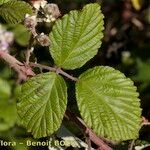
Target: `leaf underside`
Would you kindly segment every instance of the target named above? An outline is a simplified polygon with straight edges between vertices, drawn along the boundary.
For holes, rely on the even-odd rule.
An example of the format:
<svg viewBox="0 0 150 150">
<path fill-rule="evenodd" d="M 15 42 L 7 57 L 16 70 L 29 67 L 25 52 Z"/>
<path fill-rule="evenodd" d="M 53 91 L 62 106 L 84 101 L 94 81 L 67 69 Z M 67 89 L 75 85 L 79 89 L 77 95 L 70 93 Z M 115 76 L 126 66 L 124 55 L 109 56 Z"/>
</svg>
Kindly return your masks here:
<svg viewBox="0 0 150 150">
<path fill-rule="evenodd" d="M 17 106 L 18 112 L 21 122 L 21 124 L 25 126 L 28 130 L 28 131 L 32 133 L 35 138 L 45 137 L 55 132 L 60 126 L 66 109 L 67 101 L 67 88 L 64 79 L 60 76 L 55 73 L 51 72 L 52 73 L 46 73 L 38 75 L 28 80 L 21 88 L 21 95 L 19 99 L 19 102 Z"/>
<path fill-rule="evenodd" d="M 80 76 L 79 80 L 76 84 L 76 94 L 78 106 L 81 114 L 86 124 L 94 130 L 98 134 L 96 135 L 102 136 L 109 139 L 120 141 L 132 139 L 137 139 L 140 126 L 140 120 L 141 112 L 140 105 L 138 97 L 138 93 L 136 92 L 136 88 L 133 83 L 130 79 L 125 77 L 122 73 L 110 67 L 99 66 L 101 67 L 96 67 L 87 71 Z"/>
<path fill-rule="evenodd" d="M 26 2 L 13 0 L 14 1 L 8 1 L 8 2 L 1 5 L 0 6 L 0 16 L 8 23 L 14 24 L 17 23 L 21 22 L 24 18 L 26 14 L 30 14 L 32 13 L 32 9 L 30 5 L 27 3 Z"/>
<path fill-rule="evenodd" d="M 66 69 L 73 69 L 78 68 L 82 66 L 88 61 L 96 55 L 98 51 L 98 49 L 101 45 L 101 40 L 103 36 L 102 30 L 104 29 L 103 24 L 104 24 L 103 19 L 103 15 L 101 12 L 99 4 L 93 3 L 95 4 L 89 4 L 85 6 L 82 10 L 83 11 L 71 11 L 70 13 L 63 16 L 62 19 L 58 19 L 53 27 L 52 31 L 50 35 L 51 42 L 50 52 L 56 64 L 60 67 Z"/>
</svg>

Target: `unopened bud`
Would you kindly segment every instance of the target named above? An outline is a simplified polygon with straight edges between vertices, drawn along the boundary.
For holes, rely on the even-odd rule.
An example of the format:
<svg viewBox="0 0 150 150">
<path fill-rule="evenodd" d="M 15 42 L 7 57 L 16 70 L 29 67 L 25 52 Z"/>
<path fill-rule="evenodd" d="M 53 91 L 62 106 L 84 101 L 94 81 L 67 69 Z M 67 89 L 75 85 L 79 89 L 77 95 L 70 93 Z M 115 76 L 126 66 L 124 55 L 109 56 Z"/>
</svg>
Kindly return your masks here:
<svg viewBox="0 0 150 150">
<path fill-rule="evenodd" d="M 41 6 L 43 8 L 47 3 L 47 1 L 45 0 L 31 0 L 31 3 L 35 9 L 39 10 Z"/>
<path fill-rule="evenodd" d="M 31 16 L 28 14 L 27 13 L 24 21 L 24 24 L 27 28 L 31 30 L 34 29 L 37 24 L 36 16 L 35 15 Z"/>
<path fill-rule="evenodd" d="M 7 51 L 7 53 L 10 46 L 14 40 L 14 36 L 13 33 L 6 30 L 1 27 L 3 26 L 0 26 L 0 50 L 5 51 Z"/>
<path fill-rule="evenodd" d="M 0 43 L 0 50 L 4 51 L 8 51 L 9 45 L 7 42 L 3 41 L 1 42 Z"/>
<path fill-rule="evenodd" d="M 49 15 L 51 15 L 55 18 L 58 18 L 61 14 L 57 5 L 52 3 L 50 4 L 46 4 L 43 9 L 44 9 L 44 12 Z"/>
<path fill-rule="evenodd" d="M 49 46 L 50 44 L 50 40 L 48 36 L 43 33 L 41 33 L 41 34 L 37 36 L 37 39 L 39 43 L 43 46 Z"/>
<path fill-rule="evenodd" d="M 9 44 L 11 44 L 14 40 L 14 36 L 12 32 L 7 32 L 9 31 L 5 32 L 4 31 L 3 38 L 5 38 L 5 41 Z"/>
</svg>

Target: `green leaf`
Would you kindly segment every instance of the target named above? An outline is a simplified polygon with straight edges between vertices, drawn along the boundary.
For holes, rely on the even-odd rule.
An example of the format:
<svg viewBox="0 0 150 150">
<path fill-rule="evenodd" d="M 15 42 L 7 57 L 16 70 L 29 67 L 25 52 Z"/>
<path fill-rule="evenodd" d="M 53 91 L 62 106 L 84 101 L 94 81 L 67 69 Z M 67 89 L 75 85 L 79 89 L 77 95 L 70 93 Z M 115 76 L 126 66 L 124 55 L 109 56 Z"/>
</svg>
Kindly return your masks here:
<svg viewBox="0 0 150 150">
<path fill-rule="evenodd" d="M 105 137 L 109 139 L 115 140 L 119 141 L 119 140 L 123 141 L 124 140 L 133 139 L 137 138 L 140 127 L 140 121 L 141 121 L 140 117 L 141 113 L 140 105 L 138 97 L 139 94 L 136 92 L 136 88 L 133 83 L 130 79 L 125 77 L 122 73 L 110 67 L 101 66 L 90 69 L 84 73 L 79 77 L 79 82 L 76 83 L 76 94 L 78 106 L 81 114 L 86 124 L 94 130 L 97 135 Z"/>
<path fill-rule="evenodd" d="M 4 80 L 0 78 L 0 100 L 3 99 L 8 99 L 10 97 L 11 93 L 11 88 L 7 81 Z"/>
<path fill-rule="evenodd" d="M 60 126 L 66 109 L 67 101 L 67 88 L 64 79 L 60 76 L 55 73 L 51 72 L 52 73 L 46 73 L 38 75 L 30 79 L 24 84 L 22 86 L 19 100 L 20 100 L 17 106 L 18 112 L 21 122 L 21 124 L 25 126 L 28 130 L 28 131 L 32 133 L 35 138 L 45 137 L 55 132 Z"/>
<path fill-rule="evenodd" d="M 26 2 L 13 0 L 14 1 L 8 1 L 8 2 L 1 5 L 0 8 L 0 16 L 8 23 L 13 23 L 11 24 L 17 23 L 22 21 L 27 13 L 30 14 L 32 13 L 32 9 L 30 5 L 27 3 Z"/>
<path fill-rule="evenodd" d="M 103 36 L 102 30 L 104 29 L 103 24 L 104 24 L 103 20 L 104 16 L 101 12 L 100 7 L 98 4 L 94 3 L 95 4 L 89 4 L 84 7 L 82 11 L 72 11 L 61 19 L 57 20 L 50 34 L 51 43 L 50 52 L 56 64 L 60 67 L 66 69 L 73 69 L 78 68 L 82 66 L 88 61 L 96 55 L 98 51 L 98 49 L 101 45 L 101 40 Z"/>
<path fill-rule="evenodd" d="M 15 25 L 12 31 L 13 31 L 15 38 L 16 42 L 22 46 L 26 46 L 29 42 L 31 34 L 27 29 L 27 27 L 26 29 L 23 25 L 19 24 L 17 25 Z"/>
<path fill-rule="evenodd" d="M 0 5 L 1 5 L 8 2 L 9 1 L 11 0 L 0 0 Z"/>
<path fill-rule="evenodd" d="M 10 100 L 6 99 L 0 99 L 0 131 L 3 131 L 7 130 L 15 125 L 16 121 L 16 113 L 17 115 L 16 110 L 16 105 L 15 101 Z"/>
<path fill-rule="evenodd" d="M 137 81 L 142 81 L 143 82 L 150 83 L 150 61 L 145 62 L 147 61 L 144 62 L 142 61 L 143 60 L 137 59 L 137 71 L 138 69 L 137 75 L 136 75 L 132 78 Z"/>
<path fill-rule="evenodd" d="M 29 150 L 29 146 L 27 146 L 26 142 L 27 144 L 27 139 L 19 138 L 21 139 L 13 139 L 12 143 L 14 141 L 20 144 L 16 144 L 16 146 L 14 146 L 14 150 Z M 30 139 L 29 139 L 30 141 L 32 140 Z M 23 143 L 23 144 L 22 145 L 22 143 Z"/>
</svg>

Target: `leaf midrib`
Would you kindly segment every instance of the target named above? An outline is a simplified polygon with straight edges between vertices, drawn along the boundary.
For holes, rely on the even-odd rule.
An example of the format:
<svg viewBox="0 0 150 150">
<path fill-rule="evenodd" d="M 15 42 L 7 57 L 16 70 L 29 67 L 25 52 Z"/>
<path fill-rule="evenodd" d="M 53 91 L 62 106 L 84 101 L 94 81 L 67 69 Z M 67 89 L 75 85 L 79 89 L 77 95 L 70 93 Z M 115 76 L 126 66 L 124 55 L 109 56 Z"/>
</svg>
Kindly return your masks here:
<svg viewBox="0 0 150 150">
<path fill-rule="evenodd" d="M 83 28 L 84 21 L 83 19 L 82 24 L 81 31 L 83 32 L 80 32 L 80 35 L 79 35 L 77 40 L 75 44 L 74 43 L 73 48 L 70 48 L 71 50 L 69 54 L 64 60 L 65 61 L 61 62 L 61 66 L 65 66 L 64 65 L 67 61 L 71 54 L 75 51 L 76 47 L 79 42 L 80 41 L 81 41 L 80 37 L 82 37 L 82 36 L 89 25 L 89 23 L 86 27 L 86 29 L 85 27 L 83 31 Z M 76 21 L 75 19 L 76 24 L 75 22 L 74 32 L 76 31 L 75 28 L 76 29 L 78 21 L 82 18 L 79 18 L 82 16 L 80 15 L 84 12 L 83 11 L 86 11 L 84 10 L 82 11 L 80 12 L 78 12 L 78 17 Z M 92 19 L 91 17 L 89 21 L 88 19 L 88 24 Z M 69 16 L 68 15 L 68 17 L 69 17 Z M 85 20 L 85 17 L 84 18 Z M 87 23 L 86 22 L 86 24 L 87 24 Z"/>
<path fill-rule="evenodd" d="M 44 115 L 47 104 L 49 101 L 49 97 L 50 97 L 52 90 L 51 91 L 51 92 L 48 93 L 47 99 L 45 103 L 38 109 L 30 119 L 31 121 L 33 119 L 33 116 L 34 118 L 37 113 L 38 115 L 39 110 L 43 107 L 44 107 L 42 113 L 43 111 L 42 115 L 40 115 L 39 119 L 41 120 L 39 121 L 41 125 L 41 121 Z M 52 88 L 54 84 L 56 79 L 56 74 L 55 77 L 53 80 L 52 86 Z M 48 84 L 49 83 L 48 80 L 44 81 Z M 30 121 L 29 121 L 27 125 L 28 126 L 30 122 Z M 29 107 L 32 107 L 33 103 L 32 105 Z M 30 109 L 31 108 L 27 109 L 30 110 Z M 25 113 L 26 114 L 28 111 Z M 51 80 L 50 81 L 51 83 Z M 24 114 L 24 116 L 25 116 L 25 115 Z M 52 117 L 51 116 L 51 118 L 52 118 Z M 40 126 L 39 125 L 39 127 L 40 127 Z M 38 130 L 39 130 L 39 129 L 38 128 Z M 38 131 L 37 130 L 37 132 L 38 132 Z"/>
</svg>

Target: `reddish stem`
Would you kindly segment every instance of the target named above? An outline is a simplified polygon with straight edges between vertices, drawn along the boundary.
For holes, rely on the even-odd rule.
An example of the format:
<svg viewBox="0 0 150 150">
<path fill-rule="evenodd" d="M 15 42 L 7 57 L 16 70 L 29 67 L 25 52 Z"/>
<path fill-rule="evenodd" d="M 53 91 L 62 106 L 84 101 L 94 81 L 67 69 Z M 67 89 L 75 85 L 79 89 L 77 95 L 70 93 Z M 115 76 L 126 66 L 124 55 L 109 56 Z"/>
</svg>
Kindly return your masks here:
<svg viewBox="0 0 150 150">
<path fill-rule="evenodd" d="M 0 58 L 1 58 L 7 62 L 9 66 L 13 68 L 18 74 L 18 81 L 23 81 L 21 80 L 25 81 L 26 80 L 28 76 L 34 76 L 35 74 L 30 67 L 17 60 L 16 58 L 12 56 L 8 53 L 4 51 L 0 50 Z"/>
<path fill-rule="evenodd" d="M 82 128 L 83 133 L 88 132 L 90 140 L 94 143 L 100 148 L 104 150 L 111 150 L 113 149 L 106 144 L 108 143 L 106 143 L 99 137 L 89 128 L 87 128 L 85 124 L 81 118 L 76 117 L 73 113 L 68 110 L 66 112 L 66 117 L 70 120 L 74 122 L 81 130 Z"/>
</svg>

